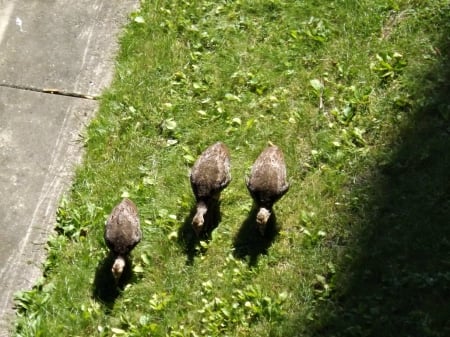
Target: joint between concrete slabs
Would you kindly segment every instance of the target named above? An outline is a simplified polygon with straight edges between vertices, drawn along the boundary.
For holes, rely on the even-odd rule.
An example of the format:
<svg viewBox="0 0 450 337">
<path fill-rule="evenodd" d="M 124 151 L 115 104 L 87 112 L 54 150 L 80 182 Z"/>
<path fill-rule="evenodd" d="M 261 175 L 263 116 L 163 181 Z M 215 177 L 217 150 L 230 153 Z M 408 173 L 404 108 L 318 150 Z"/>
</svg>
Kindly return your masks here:
<svg viewBox="0 0 450 337">
<path fill-rule="evenodd" d="M 52 89 L 48 88 L 39 88 L 31 86 L 18 85 L 5 83 L 0 83 L 0 87 L 1 87 L 20 90 L 37 92 L 47 94 L 59 95 L 64 96 L 79 98 L 83 99 L 96 100 L 100 97 L 96 95 L 90 95 L 74 92 L 67 91 L 59 89 L 53 88 Z"/>
</svg>

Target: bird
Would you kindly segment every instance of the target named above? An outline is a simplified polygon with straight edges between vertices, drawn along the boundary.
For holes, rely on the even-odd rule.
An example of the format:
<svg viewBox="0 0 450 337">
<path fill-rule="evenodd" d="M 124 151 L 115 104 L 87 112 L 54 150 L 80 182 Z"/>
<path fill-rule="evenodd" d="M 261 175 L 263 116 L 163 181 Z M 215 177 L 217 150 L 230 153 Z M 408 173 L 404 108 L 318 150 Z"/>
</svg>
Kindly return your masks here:
<svg viewBox="0 0 450 337">
<path fill-rule="evenodd" d="M 267 223 L 271 215 L 273 205 L 289 190 L 289 185 L 287 178 L 286 166 L 283 153 L 279 147 L 269 142 L 269 146 L 264 149 L 253 163 L 250 174 L 246 179 L 246 185 L 248 190 L 256 205 L 257 209 L 256 221 L 258 229 L 263 236 Z"/>
<path fill-rule="evenodd" d="M 133 249 L 142 239 L 142 234 L 138 212 L 136 205 L 129 198 L 124 198 L 120 203 L 115 206 L 106 222 L 105 227 L 104 238 L 107 245 L 114 257 L 114 262 L 111 271 L 116 282 L 118 282 L 123 272 L 129 254 Z"/>
<path fill-rule="evenodd" d="M 231 180 L 230 167 L 230 152 L 226 145 L 221 142 L 216 142 L 205 150 L 198 158 L 191 169 L 190 176 L 191 185 L 196 201 L 196 212 L 191 224 L 198 238 L 205 229 L 204 227 L 205 221 L 205 216 L 211 203 L 218 201 L 222 190 L 227 187 Z"/>
</svg>

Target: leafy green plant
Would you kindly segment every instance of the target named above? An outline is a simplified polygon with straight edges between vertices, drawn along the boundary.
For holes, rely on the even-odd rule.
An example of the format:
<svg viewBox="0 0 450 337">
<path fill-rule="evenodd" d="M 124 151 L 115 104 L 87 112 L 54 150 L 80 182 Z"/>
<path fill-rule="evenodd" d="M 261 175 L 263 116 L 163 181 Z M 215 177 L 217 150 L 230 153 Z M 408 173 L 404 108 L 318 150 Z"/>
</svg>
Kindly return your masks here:
<svg viewBox="0 0 450 337">
<path fill-rule="evenodd" d="M 71 208 L 66 198 L 63 198 L 58 208 L 56 216 L 57 224 L 55 228 L 57 232 L 69 238 L 76 239 L 82 236 L 86 236 L 87 231 L 91 223 L 97 221 L 104 215 L 103 209 L 89 202 L 84 205 L 84 209 L 80 210 L 80 209 Z"/>
<path fill-rule="evenodd" d="M 399 76 L 407 65 L 407 61 L 404 59 L 403 55 L 397 52 L 392 53 L 382 53 L 376 55 L 376 61 L 372 62 L 370 65 L 371 70 L 375 72 L 383 81 L 391 80 Z"/>
</svg>

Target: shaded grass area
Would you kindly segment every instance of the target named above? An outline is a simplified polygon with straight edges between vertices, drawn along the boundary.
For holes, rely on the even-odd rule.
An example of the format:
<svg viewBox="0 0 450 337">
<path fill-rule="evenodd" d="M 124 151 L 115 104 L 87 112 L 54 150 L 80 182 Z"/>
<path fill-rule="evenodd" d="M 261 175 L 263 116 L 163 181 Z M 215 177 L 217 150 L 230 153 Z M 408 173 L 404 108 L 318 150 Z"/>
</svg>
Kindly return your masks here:
<svg viewBox="0 0 450 337">
<path fill-rule="evenodd" d="M 448 336 L 449 250 L 449 100 L 448 96 L 450 9 L 449 1 L 260 1 L 142 1 L 141 10 L 133 14 L 122 38 L 114 84 L 103 96 L 100 110 L 84 136 L 86 154 L 69 195 L 62 200 L 58 213 L 57 233 L 49 240 L 44 279 L 32 290 L 17 294 L 16 336 Z M 232 181 L 207 217 L 211 231 L 198 240 L 190 228 L 195 202 L 189 184 L 188 169 L 207 146 L 220 139 L 232 150 Z M 291 186 L 289 192 L 276 204 L 267 233 L 263 238 L 255 228 L 255 211 L 243 181 L 251 165 L 269 140 L 284 150 Z M 134 251 L 127 272 L 119 287 L 114 286 L 109 271 L 112 263 L 103 240 L 103 223 L 114 205 L 125 195 L 138 204 L 144 237 Z"/>
<path fill-rule="evenodd" d="M 434 66 L 422 73 L 416 73 L 417 77 L 410 89 L 415 103 L 411 108 L 411 116 L 396 140 L 390 157 L 381 163 L 379 168 L 355 188 L 356 193 L 369 193 L 367 199 L 360 203 L 356 212 L 362 225 L 354 255 L 344 273 L 337 276 L 335 296 L 324 304 L 320 315 L 326 317 L 313 332 L 318 336 L 447 336 L 450 332 L 449 314 L 450 308 L 447 299 L 450 294 L 449 254 L 450 250 L 450 146 L 449 111 L 450 104 L 449 91 L 449 64 L 450 46 L 448 22 L 442 22 L 442 36 L 434 46 L 443 57 Z"/>
<path fill-rule="evenodd" d="M 391 157 L 371 179 L 370 186 L 372 194 L 363 206 L 361 220 L 364 226 L 360 241 L 360 254 L 349 271 L 348 283 L 336 302 L 337 308 L 331 320 L 332 334 L 378 336 L 444 336 L 450 334 L 450 324 L 448 320 L 449 304 L 445 299 L 450 295 L 449 271 L 450 231 L 450 154 L 448 150 L 450 145 L 449 113 L 450 101 L 448 94 L 450 77 L 448 56 L 450 55 L 449 27 L 447 22 L 442 22 L 442 35 L 435 45 L 440 54 L 445 55 L 442 60 L 423 74 L 417 74 L 412 93 L 417 103 L 412 108 L 412 117 L 400 134 Z M 318 334 L 323 335 L 330 327 L 326 325 Z"/>
</svg>

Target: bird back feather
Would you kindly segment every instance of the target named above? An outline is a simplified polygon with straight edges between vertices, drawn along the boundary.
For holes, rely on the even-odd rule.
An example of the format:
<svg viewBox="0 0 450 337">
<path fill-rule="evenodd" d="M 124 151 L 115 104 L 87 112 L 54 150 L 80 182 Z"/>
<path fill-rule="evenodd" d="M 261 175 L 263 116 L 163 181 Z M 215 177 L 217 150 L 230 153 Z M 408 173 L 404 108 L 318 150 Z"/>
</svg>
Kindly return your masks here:
<svg viewBox="0 0 450 337">
<path fill-rule="evenodd" d="M 137 207 L 131 200 L 125 198 L 113 209 L 106 223 L 104 236 L 107 245 L 116 255 L 126 255 L 141 241 L 142 235 Z"/>
<path fill-rule="evenodd" d="M 283 153 L 277 146 L 271 145 L 262 152 L 255 161 L 252 167 L 250 175 L 247 179 L 246 184 L 249 191 L 256 203 L 270 208 L 278 200 L 288 191 L 289 187 L 287 180 L 287 175 L 286 166 Z"/>
<path fill-rule="evenodd" d="M 221 192 L 231 182 L 230 167 L 230 156 L 228 148 L 222 142 L 217 142 L 209 147 L 202 153 L 194 164 L 191 171 L 190 178 L 192 189 L 197 200 L 207 201 L 210 198 Z"/>
</svg>

